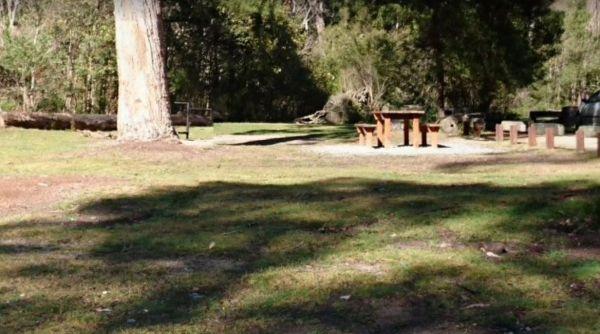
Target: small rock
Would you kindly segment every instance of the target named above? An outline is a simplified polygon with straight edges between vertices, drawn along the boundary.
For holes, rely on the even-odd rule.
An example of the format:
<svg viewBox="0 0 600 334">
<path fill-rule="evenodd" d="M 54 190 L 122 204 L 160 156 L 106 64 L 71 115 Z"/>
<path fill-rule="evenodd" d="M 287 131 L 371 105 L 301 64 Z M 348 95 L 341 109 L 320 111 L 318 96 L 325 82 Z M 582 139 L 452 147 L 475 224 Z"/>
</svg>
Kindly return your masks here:
<svg viewBox="0 0 600 334">
<path fill-rule="evenodd" d="M 127 322 L 128 325 L 134 325 L 136 322 L 136 320 L 132 318 L 130 319 L 128 319 Z"/>
<path fill-rule="evenodd" d="M 209 247 L 209 250 L 214 248 L 216 245 L 216 243 L 214 242 L 212 242 L 210 243 L 208 249 Z"/>
<path fill-rule="evenodd" d="M 97 313 L 108 314 L 112 313 L 112 310 L 109 308 L 97 308 L 96 311 Z"/>
<path fill-rule="evenodd" d="M 49 187 L 49 185 L 45 183 L 38 183 L 38 186 L 43 187 Z"/>
<path fill-rule="evenodd" d="M 104 296 L 108 294 L 108 290 L 107 292 L 106 290 L 102 292 L 102 296 Z"/>
<path fill-rule="evenodd" d="M 194 301 L 198 301 L 202 299 L 204 296 L 198 293 L 195 292 L 190 294 L 190 298 Z"/>
<path fill-rule="evenodd" d="M 480 245 L 480 249 L 485 252 L 491 252 L 497 254 L 503 254 L 508 253 L 508 249 L 506 245 L 502 243 L 498 243 L 490 242 L 488 243 L 481 243 Z"/>
<path fill-rule="evenodd" d="M 486 256 L 492 258 L 500 258 L 502 257 L 492 252 L 486 252 Z"/>
<path fill-rule="evenodd" d="M 450 248 L 451 246 L 451 244 L 446 242 L 442 242 L 439 246 L 441 248 Z"/>
<path fill-rule="evenodd" d="M 340 298 L 340 300 L 348 301 L 351 297 L 351 295 L 342 295 Z"/>
<path fill-rule="evenodd" d="M 390 237 L 395 238 L 398 236 L 396 235 L 398 234 L 394 233 L 390 235 Z"/>
<path fill-rule="evenodd" d="M 490 306 L 490 304 L 482 303 L 477 303 L 475 304 L 471 304 L 467 306 L 466 306 L 462 309 L 467 309 L 482 308 L 486 308 Z"/>
</svg>

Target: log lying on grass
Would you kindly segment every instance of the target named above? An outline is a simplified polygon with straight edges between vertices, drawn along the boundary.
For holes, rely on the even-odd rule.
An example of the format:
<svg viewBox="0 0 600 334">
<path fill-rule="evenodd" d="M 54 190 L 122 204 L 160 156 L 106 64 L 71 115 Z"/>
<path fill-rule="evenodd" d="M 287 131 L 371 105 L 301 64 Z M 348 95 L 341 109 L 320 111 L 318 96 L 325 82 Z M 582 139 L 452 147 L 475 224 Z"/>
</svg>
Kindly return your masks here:
<svg viewBox="0 0 600 334">
<path fill-rule="evenodd" d="M 58 113 L 8 113 L 0 112 L 0 127 L 16 127 L 32 129 L 55 130 L 79 130 L 102 131 L 113 131 L 117 130 L 117 115 L 111 115 L 76 114 Z M 191 126 L 208 126 L 212 125 L 212 121 L 207 117 L 200 115 L 190 115 L 190 120 Z M 173 114 L 171 119 L 174 126 L 186 126 L 186 116 L 183 114 Z"/>
</svg>

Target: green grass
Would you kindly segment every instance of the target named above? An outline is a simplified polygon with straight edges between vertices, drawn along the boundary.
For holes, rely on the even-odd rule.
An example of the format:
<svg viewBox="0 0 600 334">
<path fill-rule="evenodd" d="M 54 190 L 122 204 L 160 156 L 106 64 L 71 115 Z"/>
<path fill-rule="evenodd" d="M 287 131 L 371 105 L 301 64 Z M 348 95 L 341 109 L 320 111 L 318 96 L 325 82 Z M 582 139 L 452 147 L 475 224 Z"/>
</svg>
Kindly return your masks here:
<svg viewBox="0 0 600 334">
<path fill-rule="evenodd" d="M 377 158 L 315 156 L 302 146 L 268 142 L 259 144 L 194 148 L 181 145 L 117 145 L 113 142 L 87 139 L 75 133 L 14 130 L 0 130 L 0 171 L 4 177 L 18 181 L 41 175 L 60 177 L 86 176 L 107 181 L 103 188 L 91 184 L 87 191 L 40 212 L 0 217 L 0 327 L 3 332 L 65 332 L 298 333 L 417 332 L 421 331 L 495 333 L 499 332 L 592 333 L 600 331 L 600 242 L 600 161 L 568 152 L 519 152 L 490 157 L 416 158 L 399 157 Z M 312 138 L 328 144 L 353 140 L 352 128 L 249 124 L 221 124 L 213 129 L 193 129 L 193 138 L 221 135 L 273 134 Z M 504 243 L 512 251 L 498 260 L 487 258 L 479 248 L 482 243 Z"/>
</svg>

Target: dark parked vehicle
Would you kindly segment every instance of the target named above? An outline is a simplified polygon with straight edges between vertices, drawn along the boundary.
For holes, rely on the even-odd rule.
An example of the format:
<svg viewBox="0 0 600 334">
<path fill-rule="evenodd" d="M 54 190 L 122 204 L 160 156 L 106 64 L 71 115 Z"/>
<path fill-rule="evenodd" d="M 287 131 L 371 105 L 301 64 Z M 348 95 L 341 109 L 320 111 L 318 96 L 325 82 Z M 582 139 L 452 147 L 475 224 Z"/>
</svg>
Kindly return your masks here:
<svg viewBox="0 0 600 334">
<path fill-rule="evenodd" d="M 594 94 L 588 99 L 583 101 L 582 105 L 580 108 L 579 120 L 579 124 L 585 126 L 600 126 L 600 90 Z"/>
</svg>

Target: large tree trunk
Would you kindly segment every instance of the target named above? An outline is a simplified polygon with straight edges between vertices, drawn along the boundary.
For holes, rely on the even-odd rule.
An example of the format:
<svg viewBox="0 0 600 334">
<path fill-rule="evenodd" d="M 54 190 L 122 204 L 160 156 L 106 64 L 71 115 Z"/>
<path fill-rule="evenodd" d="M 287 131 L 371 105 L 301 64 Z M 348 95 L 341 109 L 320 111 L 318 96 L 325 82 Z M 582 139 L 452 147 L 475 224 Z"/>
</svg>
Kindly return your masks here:
<svg viewBox="0 0 600 334">
<path fill-rule="evenodd" d="M 7 126 L 33 129 L 54 130 L 80 130 L 103 131 L 113 131 L 117 130 L 117 115 L 111 115 L 81 114 L 57 113 L 6 113 L 0 112 L 0 128 Z M 208 126 L 212 125 L 212 119 L 201 115 L 190 115 L 190 126 Z M 170 116 L 171 123 L 176 126 L 185 126 L 187 122 L 186 114 L 179 113 Z"/>
<path fill-rule="evenodd" d="M 118 135 L 120 140 L 136 140 L 147 141 L 171 138 L 176 136 L 169 117 L 170 109 L 166 68 L 166 54 L 161 12 L 161 0 L 115 0 L 116 47 L 117 53 L 119 84 Z"/>
</svg>

